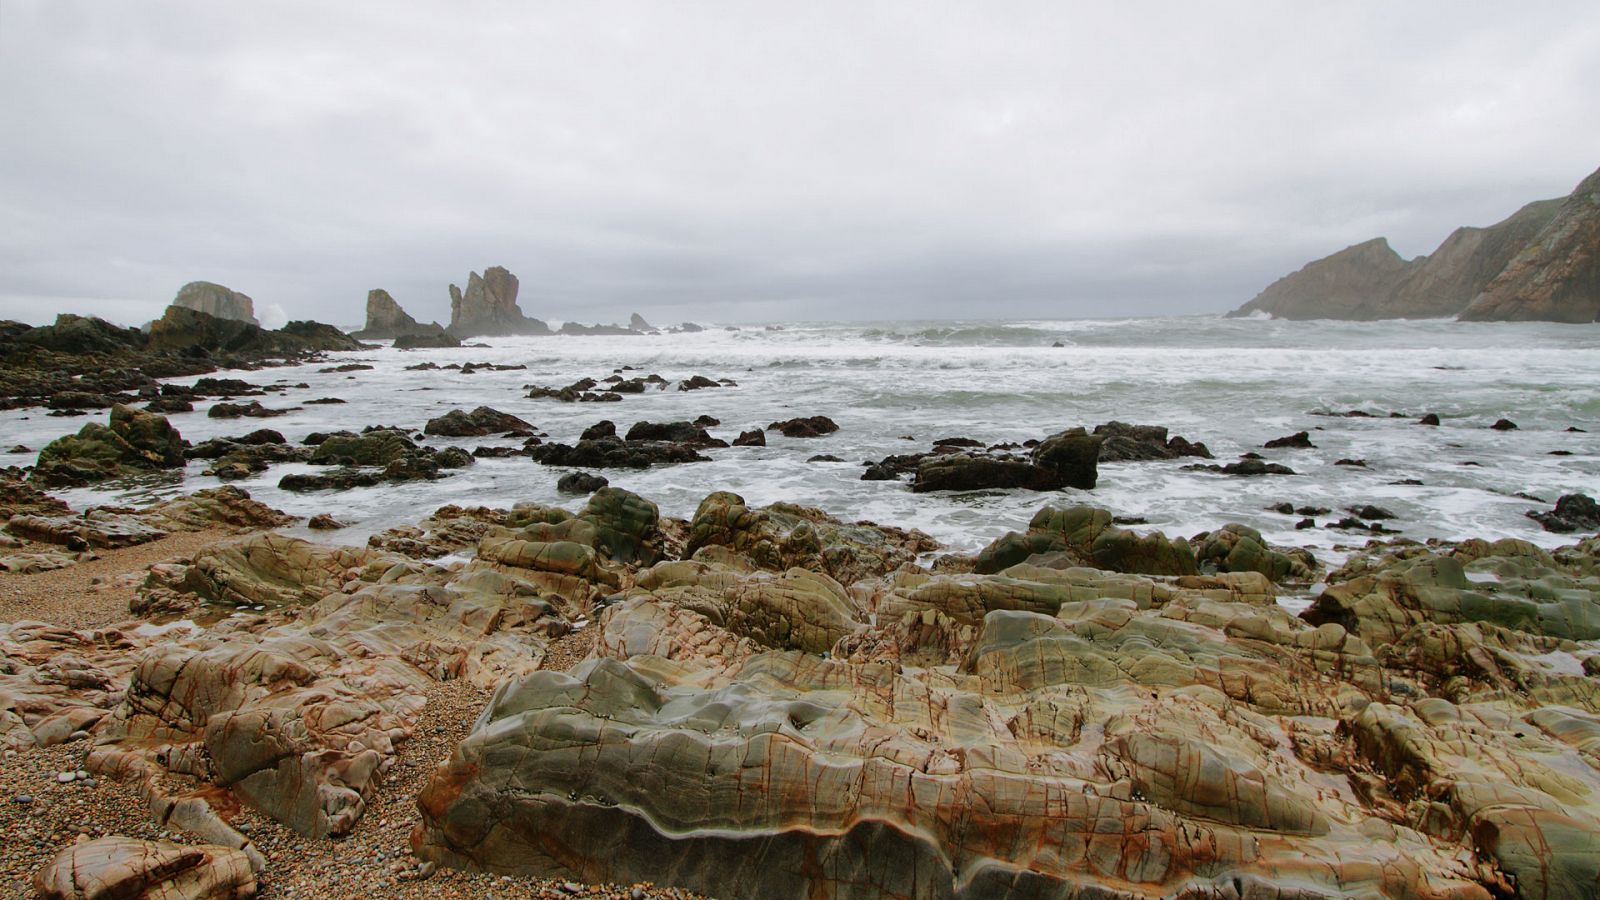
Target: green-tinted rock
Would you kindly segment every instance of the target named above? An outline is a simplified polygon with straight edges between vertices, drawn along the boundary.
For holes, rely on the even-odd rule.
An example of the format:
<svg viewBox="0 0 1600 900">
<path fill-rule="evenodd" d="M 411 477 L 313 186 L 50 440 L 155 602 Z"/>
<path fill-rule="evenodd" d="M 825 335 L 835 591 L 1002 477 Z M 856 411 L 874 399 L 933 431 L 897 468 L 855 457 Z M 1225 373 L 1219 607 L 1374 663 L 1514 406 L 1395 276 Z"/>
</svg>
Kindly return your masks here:
<svg viewBox="0 0 1600 900">
<path fill-rule="evenodd" d="M 76 434 L 57 439 L 41 450 L 33 475 L 35 479 L 51 485 L 72 485 L 166 469 L 180 469 L 184 464 L 184 444 L 181 436 L 165 417 L 119 404 L 112 407 L 108 426 L 88 423 Z"/>
</svg>

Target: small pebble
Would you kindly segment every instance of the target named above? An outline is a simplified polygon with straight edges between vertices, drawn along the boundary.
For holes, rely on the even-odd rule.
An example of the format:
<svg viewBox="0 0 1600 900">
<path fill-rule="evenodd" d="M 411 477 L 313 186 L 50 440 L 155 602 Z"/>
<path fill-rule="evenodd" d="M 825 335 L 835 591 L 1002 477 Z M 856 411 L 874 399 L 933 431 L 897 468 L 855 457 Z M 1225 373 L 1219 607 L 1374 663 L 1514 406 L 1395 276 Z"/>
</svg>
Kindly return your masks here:
<svg viewBox="0 0 1600 900">
<path fill-rule="evenodd" d="M 76 776 L 76 772 L 62 772 L 57 775 L 57 782 L 64 784 L 69 783 L 75 780 Z"/>
</svg>

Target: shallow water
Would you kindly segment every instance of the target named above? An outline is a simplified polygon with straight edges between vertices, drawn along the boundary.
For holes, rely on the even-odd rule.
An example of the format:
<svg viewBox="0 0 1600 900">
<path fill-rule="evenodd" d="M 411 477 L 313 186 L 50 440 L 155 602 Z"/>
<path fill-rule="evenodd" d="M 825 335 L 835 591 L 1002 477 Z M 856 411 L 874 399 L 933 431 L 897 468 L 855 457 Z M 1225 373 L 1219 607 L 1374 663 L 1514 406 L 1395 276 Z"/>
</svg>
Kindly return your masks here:
<svg viewBox="0 0 1600 900">
<path fill-rule="evenodd" d="M 308 406 L 274 419 L 210 420 L 205 404 L 170 419 L 192 442 L 270 426 L 296 442 L 311 432 L 389 423 L 416 429 L 449 409 L 485 405 L 526 418 L 553 440 L 569 443 L 596 420 L 669 422 L 709 414 L 723 421 L 712 433 L 730 440 L 741 430 L 796 416 L 826 414 L 842 426 L 837 434 L 810 440 L 768 435 L 768 447 L 708 450 L 712 463 L 603 472 L 612 482 L 656 501 L 666 515 L 687 516 L 711 490 L 734 490 L 756 505 L 783 500 L 818 506 L 837 516 L 920 528 L 959 551 L 971 551 L 1025 522 L 1046 503 L 1094 503 L 1174 534 L 1192 534 L 1238 520 L 1278 541 L 1321 549 L 1364 542 L 1368 535 L 1322 529 L 1294 530 L 1297 519 L 1265 509 L 1278 501 L 1333 508 L 1373 502 L 1398 514 L 1388 525 L 1413 538 L 1520 537 L 1551 547 L 1572 539 L 1543 532 L 1524 512 L 1548 507 L 1561 493 L 1600 490 L 1600 331 L 1596 326 L 1419 322 L 1349 323 L 1182 317 L 1126 320 L 813 324 L 641 337 L 487 338 L 488 348 L 338 353 L 326 364 L 218 375 L 311 385 L 258 399 L 273 408 L 336 395 L 345 405 Z M 1103 465 L 1095 491 L 912 494 L 907 483 L 859 481 L 862 461 L 926 449 L 937 437 L 968 436 L 988 442 L 1019 441 L 1112 420 L 1169 426 L 1173 433 L 1206 443 L 1222 463 L 1253 449 L 1299 474 L 1246 479 L 1182 470 L 1187 461 Z M 310 466 L 280 466 L 238 484 L 259 499 L 296 515 L 330 512 L 356 527 L 315 537 L 350 543 L 396 523 L 416 521 L 441 504 L 583 503 L 554 491 L 563 472 L 520 458 L 483 460 L 447 479 L 334 493 L 292 494 L 275 487 L 281 476 Z M 564 385 L 584 376 L 602 378 L 623 364 L 676 381 L 698 374 L 737 380 L 739 388 L 653 392 L 602 405 L 526 399 L 524 384 Z M 217 484 L 195 460 L 184 479 L 61 492 L 76 508 L 111 501 L 132 503 Z M 21 442 L 35 449 L 89 419 L 49 417 L 37 409 L 0 413 L 0 449 Z M 422 361 L 526 364 L 526 372 L 404 371 Z M 1316 450 L 1262 450 L 1265 440 L 1308 429 Z M 1407 418 L 1348 419 L 1312 414 L 1350 409 Z M 358 361 L 376 366 L 372 371 L 321 374 L 319 367 Z M 429 439 L 435 445 L 517 444 L 497 439 Z M 31 464 L 33 454 L 0 454 L 0 464 Z M 1424 411 L 1441 415 L 1442 428 L 1413 424 Z M 1501 416 L 1519 423 L 1517 432 L 1488 429 Z M 1343 457 L 1366 459 L 1368 469 L 1334 466 Z M 835 454 L 846 463 L 807 463 L 816 454 Z"/>
</svg>

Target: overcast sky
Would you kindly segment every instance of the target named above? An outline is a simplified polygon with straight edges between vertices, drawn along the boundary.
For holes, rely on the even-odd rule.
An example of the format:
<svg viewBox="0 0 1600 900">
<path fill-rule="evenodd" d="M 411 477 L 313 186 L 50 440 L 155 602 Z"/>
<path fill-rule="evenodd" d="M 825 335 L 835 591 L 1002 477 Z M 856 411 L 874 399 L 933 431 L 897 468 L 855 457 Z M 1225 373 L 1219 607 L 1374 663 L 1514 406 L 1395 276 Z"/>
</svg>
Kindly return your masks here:
<svg viewBox="0 0 1600 900">
<path fill-rule="evenodd" d="M 489 265 L 505 265 L 521 278 L 523 310 L 545 319 L 755 321 L 812 318 L 1079 317 L 1226 311 L 1310 259 L 1382 234 L 1406 257 L 1431 251 L 1457 224 L 1491 224 L 1532 199 L 1563 195 L 1600 164 L 1600 3 L 1117 3 L 1095 12 L 1064 3 L 692 3 L 100 2 L 0 0 L 0 317 L 42 323 L 59 311 L 89 312 L 130 324 L 155 317 L 185 281 L 213 280 L 250 294 L 263 314 L 359 324 L 367 289 L 384 286 L 417 318 L 448 320 L 447 285 Z"/>
</svg>

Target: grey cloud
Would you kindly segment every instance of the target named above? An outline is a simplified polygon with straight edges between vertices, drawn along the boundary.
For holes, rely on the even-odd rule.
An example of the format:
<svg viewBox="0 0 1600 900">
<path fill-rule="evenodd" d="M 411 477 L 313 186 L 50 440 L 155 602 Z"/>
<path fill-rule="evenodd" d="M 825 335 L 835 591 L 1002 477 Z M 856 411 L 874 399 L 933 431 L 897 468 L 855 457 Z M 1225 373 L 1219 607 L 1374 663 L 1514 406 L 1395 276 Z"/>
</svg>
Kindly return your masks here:
<svg viewBox="0 0 1600 900">
<path fill-rule="evenodd" d="M 40 322 L 65 309 L 136 322 L 153 317 L 185 280 L 220 280 L 292 315 L 356 323 L 367 288 L 384 285 L 418 318 L 447 317 L 445 285 L 489 264 L 505 264 L 522 277 L 525 309 L 539 317 L 619 320 L 635 309 L 656 320 L 1101 315 L 1224 311 L 1305 260 L 1382 233 L 1405 255 L 1427 252 L 1457 224 L 1489 224 L 1531 199 L 1562 194 L 1599 164 L 1600 9 L 1590 4 L 1342 4 L 1322 10 L 1255 4 L 1139 4 L 1086 12 L 1055 4 L 439 3 L 93 4 L 76 0 L 0 0 L 0 316 Z"/>
</svg>

